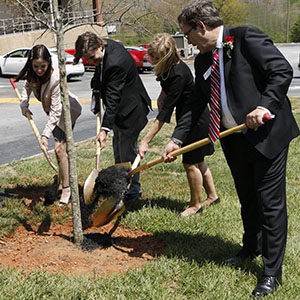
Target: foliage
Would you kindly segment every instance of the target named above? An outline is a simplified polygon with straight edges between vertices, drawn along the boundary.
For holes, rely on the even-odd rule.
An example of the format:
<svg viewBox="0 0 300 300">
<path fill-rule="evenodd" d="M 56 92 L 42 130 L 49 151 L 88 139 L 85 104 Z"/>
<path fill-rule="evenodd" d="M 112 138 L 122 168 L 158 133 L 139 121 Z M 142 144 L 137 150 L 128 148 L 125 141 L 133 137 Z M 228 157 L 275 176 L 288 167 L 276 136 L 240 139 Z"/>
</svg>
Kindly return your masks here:
<svg viewBox="0 0 300 300">
<path fill-rule="evenodd" d="M 294 24 L 291 29 L 291 41 L 294 42 L 300 42 L 300 17 Z"/>
<path fill-rule="evenodd" d="M 232 179 L 219 144 L 217 142 L 215 155 L 206 159 L 213 173 L 218 193 L 222 200 L 220 204 L 205 209 L 203 214 L 186 218 L 180 218 L 179 213 L 189 202 L 189 188 L 180 158 L 170 164 L 160 164 L 141 173 L 143 197 L 132 209 L 123 214 L 121 222 L 126 227 L 141 229 L 150 232 L 166 244 L 165 254 L 141 268 L 127 272 L 122 275 L 116 275 L 100 278 L 57 274 L 53 275 L 41 272 L 33 272 L 26 274 L 20 271 L 0 269 L 0 299 L 51 299 L 101 299 L 105 300 L 116 299 L 181 299 L 233 299 L 238 300 L 247 299 L 261 274 L 261 258 L 237 268 L 223 265 L 222 260 L 239 250 L 242 236 L 242 226 L 240 216 L 240 208 Z M 288 242 L 284 264 L 284 273 L 283 284 L 274 295 L 270 295 L 268 299 L 298 299 L 300 292 L 300 277 L 299 273 L 300 261 L 299 234 L 300 230 L 299 195 L 300 165 L 299 161 L 300 137 L 291 142 L 287 170 L 287 187 L 289 222 Z M 36 157 L 0 167 L 0 186 L 10 192 L 23 188 L 27 193 L 31 193 L 35 186 L 50 186 L 52 177 L 41 169 L 42 157 Z M 40 222 L 44 218 L 49 217 L 49 209 L 38 205 L 35 209 L 29 212 L 21 198 L 8 198 L 0 203 L 0 236 L 6 234 L 15 226 L 29 221 Z M 76 145 L 79 183 L 82 185 L 88 174 L 93 168 L 93 160 L 94 150 L 91 146 L 92 140 Z M 145 161 L 157 157 L 168 140 L 175 121 L 163 128 L 153 141 Z M 106 168 L 113 163 L 110 140 L 101 154 L 101 168 Z M 300 97 L 291 100 L 299 124 L 300 120 Z M 67 210 L 65 217 L 70 216 L 71 212 Z M 45 163 L 42 169 L 48 168 Z M 142 133 L 146 133 L 148 126 Z"/>
<path fill-rule="evenodd" d="M 248 1 L 249 12 L 247 21 L 249 25 L 250 24 L 259 28 L 271 37 L 275 43 L 289 42 L 288 33 L 291 25 L 295 23 L 299 15 L 300 11 L 299 0 L 292 1 L 288 0 L 283 1 L 277 0 L 248 0 Z"/>
<path fill-rule="evenodd" d="M 219 10 L 220 14 L 226 25 L 238 25 L 245 24 L 246 19 L 248 15 L 248 5 L 237 0 L 230 0 L 226 1 L 222 0 L 216 0 L 214 1 L 213 1 L 215 5 Z"/>
</svg>

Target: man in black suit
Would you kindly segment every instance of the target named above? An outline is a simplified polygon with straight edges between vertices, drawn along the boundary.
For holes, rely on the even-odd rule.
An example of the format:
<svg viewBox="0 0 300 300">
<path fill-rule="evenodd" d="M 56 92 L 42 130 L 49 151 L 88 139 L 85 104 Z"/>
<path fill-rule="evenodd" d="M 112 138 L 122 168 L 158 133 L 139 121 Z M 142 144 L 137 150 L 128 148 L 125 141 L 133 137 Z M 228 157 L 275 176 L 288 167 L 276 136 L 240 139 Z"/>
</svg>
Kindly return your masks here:
<svg viewBox="0 0 300 300">
<path fill-rule="evenodd" d="M 85 32 L 77 38 L 76 44 L 75 63 L 82 57 L 86 60 L 95 64 L 96 68 L 93 84 L 100 90 L 101 97 L 105 106 L 105 111 L 100 131 L 96 138 L 100 143 L 103 148 L 109 131 L 113 130 L 113 146 L 115 163 L 126 162 L 133 162 L 137 154 L 137 141 L 139 134 L 147 122 L 147 115 L 151 106 L 151 101 L 140 78 L 134 61 L 132 57 L 120 43 L 109 39 L 102 39 L 92 32 Z M 125 202 L 130 202 L 138 198 L 140 193 L 140 189 L 139 174 L 135 174 L 132 179 L 130 188 L 126 195 Z"/>
<path fill-rule="evenodd" d="M 233 127 L 238 124 L 246 122 L 248 129 L 242 132 L 231 135 L 222 139 L 221 143 L 226 159 L 231 171 L 241 206 L 241 213 L 244 229 L 242 249 L 238 254 L 226 260 L 225 263 L 235 263 L 242 260 L 251 260 L 261 253 L 264 266 L 264 275 L 251 294 L 259 297 L 264 296 L 274 291 L 281 282 L 282 265 L 286 244 L 287 232 L 286 185 L 285 179 L 289 142 L 299 134 L 299 129 L 291 111 L 291 104 L 286 94 L 292 78 L 293 72 L 290 65 L 268 37 L 257 29 L 247 26 L 230 27 L 224 26 L 217 10 L 209 0 L 195 2 L 184 9 L 178 18 L 179 24 L 188 41 L 199 49 L 200 53 L 195 60 L 196 89 L 193 103 L 186 108 L 186 112 L 179 122 L 172 136 L 173 140 L 169 142 L 165 149 L 164 160 L 169 161 L 173 159 L 167 153 L 180 147 L 172 141 L 177 140 L 183 141 L 190 128 L 193 118 L 197 119 L 197 115 L 202 112 L 210 101 L 212 54 L 213 50 L 217 48 L 220 64 L 221 97 L 221 130 Z M 273 118 L 264 124 L 263 117 L 266 113 Z"/>
</svg>

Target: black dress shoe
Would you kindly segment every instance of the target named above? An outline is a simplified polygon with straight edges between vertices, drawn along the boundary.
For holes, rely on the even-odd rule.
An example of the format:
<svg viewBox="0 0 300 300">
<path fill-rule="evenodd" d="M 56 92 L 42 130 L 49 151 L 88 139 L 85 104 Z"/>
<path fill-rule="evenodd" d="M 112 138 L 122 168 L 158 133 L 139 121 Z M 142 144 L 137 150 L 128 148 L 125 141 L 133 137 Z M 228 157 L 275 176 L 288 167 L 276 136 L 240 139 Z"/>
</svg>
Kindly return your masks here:
<svg viewBox="0 0 300 300">
<path fill-rule="evenodd" d="M 252 294 L 254 297 L 263 297 L 269 294 L 270 293 L 274 292 L 281 283 L 281 278 L 279 277 L 273 276 L 269 276 L 265 275 L 262 279 L 257 285 L 253 291 Z"/>
<path fill-rule="evenodd" d="M 224 264 L 236 264 L 244 262 L 249 262 L 253 260 L 254 258 L 258 256 L 258 254 L 251 252 L 243 250 L 242 250 L 235 255 L 236 256 L 230 257 L 228 258 L 223 261 Z"/>
</svg>

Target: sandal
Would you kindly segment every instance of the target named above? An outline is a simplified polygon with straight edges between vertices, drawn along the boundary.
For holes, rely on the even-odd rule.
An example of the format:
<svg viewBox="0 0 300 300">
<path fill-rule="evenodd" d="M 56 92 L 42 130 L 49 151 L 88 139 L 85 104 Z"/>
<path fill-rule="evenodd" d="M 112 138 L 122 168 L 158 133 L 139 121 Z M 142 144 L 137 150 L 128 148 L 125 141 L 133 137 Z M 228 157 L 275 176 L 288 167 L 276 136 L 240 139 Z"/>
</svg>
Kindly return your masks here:
<svg viewBox="0 0 300 300">
<path fill-rule="evenodd" d="M 199 208 L 193 207 L 189 207 L 182 212 L 180 213 L 181 217 L 186 217 L 200 213 L 202 213 L 203 209 L 201 205 Z"/>
<path fill-rule="evenodd" d="M 217 204 L 221 202 L 221 200 L 219 197 L 214 200 L 210 200 L 208 197 L 202 204 L 205 206 L 212 206 Z"/>
</svg>

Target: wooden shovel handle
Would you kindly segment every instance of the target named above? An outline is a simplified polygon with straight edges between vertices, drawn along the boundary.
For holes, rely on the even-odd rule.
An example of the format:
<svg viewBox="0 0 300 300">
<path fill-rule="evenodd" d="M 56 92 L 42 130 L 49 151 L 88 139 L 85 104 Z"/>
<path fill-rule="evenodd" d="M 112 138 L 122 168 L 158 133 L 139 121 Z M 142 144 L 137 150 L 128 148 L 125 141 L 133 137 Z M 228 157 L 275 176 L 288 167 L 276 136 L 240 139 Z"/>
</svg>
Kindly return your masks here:
<svg viewBox="0 0 300 300">
<path fill-rule="evenodd" d="M 204 139 L 197 141 L 186 146 L 176 150 L 169 153 L 172 156 L 176 157 L 187 152 L 194 150 L 205 145 L 209 144 L 210 142 L 209 138 L 204 138 Z M 130 171 L 128 175 L 129 177 L 137 173 L 147 169 L 155 165 L 164 162 L 163 157 L 159 157 L 145 164 L 144 164 L 137 168 Z M 246 123 L 239 125 L 224 131 L 220 132 L 220 134 L 219 138 L 222 138 L 227 136 L 233 133 L 243 130 L 247 128 Z M 271 119 L 271 117 L 267 112 L 263 117 L 263 122 L 265 123 Z"/>
<path fill-rule="evenodd" d="M 209 138 L 205 138 L 178 149 L 169 153 L 172 156 L 176 157 L 180 155 L 198 148 L 203 146 L 209 144 L 210 142 Z M 131 176 L 137 173 L 147 169 L 155 165 L 164 162 L 163 157 L 159 157 L 155 159 L 145 164 L 144 164 L 128 173 L 130 177 Z M 238 131 L 242 130 L 246 128 L 246 124 L 241 124 L 241 125 L 234 127 L 220 133 L 220 138 L 224 137 Z"/>
<path fill-rule="evenodd" d="M 96 143 L 96 170 L 100 171 L 100 143 L 98 140 Z M 97 113 L 96 118 L 96 134 L 98 134 L 100 130 L 101 122 L 101 111 Z M 101 108 L 101 104 L 100 102 L 100 106 Z"/>
</svg>

